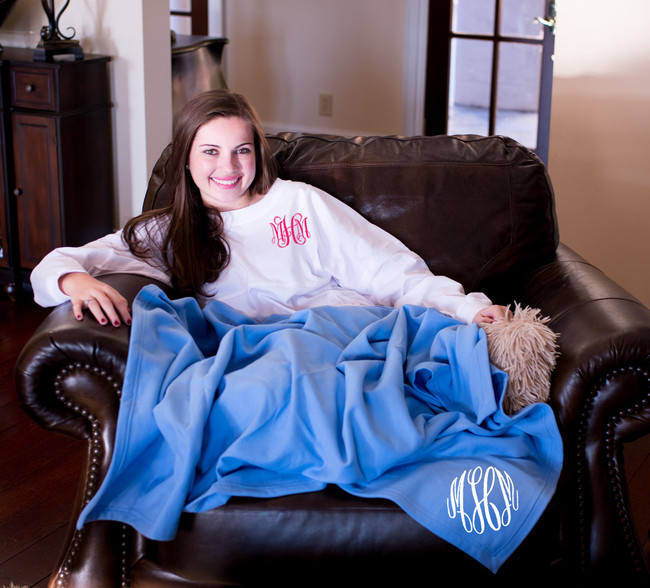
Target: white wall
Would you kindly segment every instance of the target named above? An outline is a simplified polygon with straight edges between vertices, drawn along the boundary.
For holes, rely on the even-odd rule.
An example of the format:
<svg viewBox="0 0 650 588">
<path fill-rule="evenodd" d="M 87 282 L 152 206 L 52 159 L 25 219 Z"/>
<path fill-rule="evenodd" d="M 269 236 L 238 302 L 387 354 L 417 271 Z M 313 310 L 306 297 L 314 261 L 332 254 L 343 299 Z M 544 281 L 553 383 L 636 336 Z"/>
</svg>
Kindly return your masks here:
<svg viewBox="0 0 650 588">
<path fill-rule="evenodd" d="M 400 134 L 402 130 L 402 94 L 404 70 L 404 35 L 407 0 L 225 0 L 226 34 L 231 41 L 224 51 L 228 87 L 247 95 L 259 112 L 268 131 L 283 131 L 326 132 L 345 135 L 370 134 Z M 329 117 L 319 116 L 318 111 L 320 93 L 333 94 L 333 115 Z"/>
<path fill-rule="evenodd" d="M 171 136 L 171 53 L 169 33 L 169 6 L 160 0 L 75 0 L 61 16 L 60 27 L 64 35 L 68 26 L 76 29 L 75 39 L 80 41 L 85 53 L 97 53 L 111 55 L 110 73 L 113 125 L 114 182 L 116 195 L 116 225 L 120 225 L 140 211 L 150 172 L 163 147 L 168 143 Z M 37 45 L 41 26 L 47 24 L 47 19 L 39 0 L 20 0 L 0 31 L 0 41 L 3 45 L 32 48 Z M 65 2 L 60 1 L 55 4 L 58 12 Z"/>
<path fill-rule="evenodd" d="M 607 273 L 646 304 L 650 304 L 650 125 L 650 37 L 646 32 L 650 19 L 650 2 L 646 0 L 622 0 L 614 5 L 607 0 L 557 0 L 558 17 L 549 161 L 549 170 L 556 192 L 561 239 Z"/>
</svg>

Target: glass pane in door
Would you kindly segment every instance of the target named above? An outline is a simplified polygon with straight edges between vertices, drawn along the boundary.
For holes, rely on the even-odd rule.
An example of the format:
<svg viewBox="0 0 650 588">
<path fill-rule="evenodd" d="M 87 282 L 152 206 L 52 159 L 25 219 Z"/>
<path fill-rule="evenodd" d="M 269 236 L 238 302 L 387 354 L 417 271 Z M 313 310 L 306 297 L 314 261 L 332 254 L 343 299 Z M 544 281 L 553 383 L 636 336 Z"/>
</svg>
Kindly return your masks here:
<svg viewBox="0 0 650 588">
<path fill-rule="evenodd" d="M 184 35 L 191 35 L 191 19 L 185 16 L 171 15 L 170 18 L 170 26 L 171 30 L 177 34 Z"/>
<path fill-rule="evenodd" d="M 512 36 L 537 39 L 542 39 L 544 33 L 543 26 L 534 19 L 538 16 L 545 16 L 546 12 L 546 0 L 501 0 L 501 16 L 500 20 L 501 32 L 502 36 Z"/>
<path fill-rule="evenodd" d="M 170 11 L 179 11 L 189 13 L 186 15 L 170 15 L 170 29 L 176 33 L 176 34 L 187 35 L 191 34 L 192 30 L 192 21 L 191 16 L 192 4 L 191 0 L 170 0 Z"/>
<path fill-rule="evenodd" d="M 453 0 L 452 25 L 452 31 L 455 33 L 478 34 L 484 34 L 493 35 L 495 27 L 495 0 Z"/>
<path fill-rule="evenodd" d="M 499 61 L 497 95 L 497 107 L 495 127 L 495 134 L 507 135 L 517 140 L 528 147 L 534 149 L 537 145 L 537 135 L 539 119 L 539 104 L 542 58 L 542 45 L 519 43 L 508 43 L 504 42 L 499 45 Z"/>
<path fill-rule="evenodd" d="M 473 39 L 453 38 L 451 45 L 449 92 L 448 134 L 476 134 L 485 135 L 489 134 L 489 115 L 491 84 L 493 42 Z"/>
</svg>

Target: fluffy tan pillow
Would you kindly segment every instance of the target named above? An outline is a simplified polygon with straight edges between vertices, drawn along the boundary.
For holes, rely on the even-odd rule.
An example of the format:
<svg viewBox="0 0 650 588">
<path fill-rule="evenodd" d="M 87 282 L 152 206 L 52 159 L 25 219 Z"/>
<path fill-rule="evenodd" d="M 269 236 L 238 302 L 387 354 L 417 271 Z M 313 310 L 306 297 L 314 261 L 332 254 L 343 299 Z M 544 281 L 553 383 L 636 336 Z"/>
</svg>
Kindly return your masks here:
<svg viewBox="0 0 650 588">
<path fill-rule="evenodd" d="M 557 342 L 558 334 L 552 331 L 547 325 L 549 317 L 540 317 L 540 310 L 528 307 L 524 308 L 517 304 L 513 313 L 509 308 L 506 319 L 493 323 L 479 325 L 486 331 L 490 361 L 508 374 L 509 380 L 503 403 L 504 411 L 508 414 L 513 414 L 531 403 L 548 401 L 550 392 L 550 379 L 558 357 Z"/>
</svg>

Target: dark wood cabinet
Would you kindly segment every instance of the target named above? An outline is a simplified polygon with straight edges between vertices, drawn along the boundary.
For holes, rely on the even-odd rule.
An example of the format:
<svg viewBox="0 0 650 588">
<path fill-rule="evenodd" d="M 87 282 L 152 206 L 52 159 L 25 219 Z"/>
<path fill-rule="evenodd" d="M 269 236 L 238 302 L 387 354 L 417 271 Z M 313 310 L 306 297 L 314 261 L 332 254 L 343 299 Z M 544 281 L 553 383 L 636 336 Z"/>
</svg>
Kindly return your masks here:
<svg viewBox="0 0 650 588">
<path fill-rule="evenodd" d="M 33 267 L 52 249 L 62 246 L 78 246 L 113 230 L 114 197 L 113 192 L 111 111 L 108 71 L 109 57 L 88 55 L 82 60 L 32 61 L 32 50 L 5 48 L 0 55 L 2 75 L 2 156 L 0 170 L 3 192 L 0 233 L 3 254 L 0 260 L 0 275 L 4 284 L 22 284 Z"/>
</svg>

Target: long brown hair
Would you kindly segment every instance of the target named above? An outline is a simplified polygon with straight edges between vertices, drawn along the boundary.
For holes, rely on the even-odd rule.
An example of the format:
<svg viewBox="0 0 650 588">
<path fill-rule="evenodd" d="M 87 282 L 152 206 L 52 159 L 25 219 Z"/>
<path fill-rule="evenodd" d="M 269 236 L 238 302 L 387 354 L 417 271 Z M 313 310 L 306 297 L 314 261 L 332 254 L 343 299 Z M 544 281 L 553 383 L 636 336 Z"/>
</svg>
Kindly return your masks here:
<svg viewBox="0 0 650 588">
<path fill-rule="evenodd" d="M 171 153 L 167 167 L 170 172 L 170 203 L 163 208 L 144 213 L 128 221 L 123 229 L 123 238 L 133 254 L 142 258 L 159 258 L 170 273 L 174 287 L 185 295 L 205 295 L 205 284 L 215 281 L 229 262 L 230 251 L 223 234 L 223 219 L 216 209 L 206 207 L 187 167 L 190 150 L 198 129 L 216 117 L 238 117 L 247 122 L 253 132 L 256 162 L 256 173 L 250 188 L 251 195 L 262 195 L 267 193 L 277 176 L 277 166 L 266 139 L 256 112 L 245 97 L 229 90 L 219 89 L 203 93 L 188 102 L 178 117 L 173 135 Z M 148 223 L 144 237 L 139 229 L 146 227 L 145 222 L 158 217 L 160 223 Z M 154 232 L 163 230 L 162 239 L 155 237 Z"/>
</svg>

